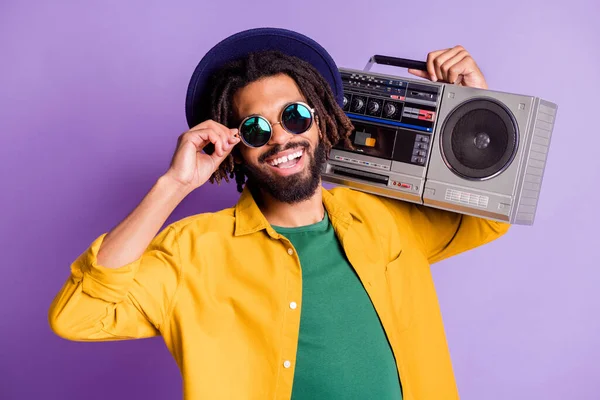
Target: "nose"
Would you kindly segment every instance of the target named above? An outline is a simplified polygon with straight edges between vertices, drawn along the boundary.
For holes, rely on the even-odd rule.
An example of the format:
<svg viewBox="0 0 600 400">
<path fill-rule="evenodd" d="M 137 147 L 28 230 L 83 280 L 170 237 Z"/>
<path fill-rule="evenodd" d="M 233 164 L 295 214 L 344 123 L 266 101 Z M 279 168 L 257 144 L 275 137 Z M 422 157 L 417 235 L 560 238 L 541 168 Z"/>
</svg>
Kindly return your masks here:
<svg viewBox="0 0 600 400">
<path fill-rule="evenodd" d="M 287 143 L 293 135 L 288 132 L 282 127 L 280 122 L 272 124 L 273 131 L 268 144 L 271 145 L 277 144 L 281 146 Z"/>
</svg>

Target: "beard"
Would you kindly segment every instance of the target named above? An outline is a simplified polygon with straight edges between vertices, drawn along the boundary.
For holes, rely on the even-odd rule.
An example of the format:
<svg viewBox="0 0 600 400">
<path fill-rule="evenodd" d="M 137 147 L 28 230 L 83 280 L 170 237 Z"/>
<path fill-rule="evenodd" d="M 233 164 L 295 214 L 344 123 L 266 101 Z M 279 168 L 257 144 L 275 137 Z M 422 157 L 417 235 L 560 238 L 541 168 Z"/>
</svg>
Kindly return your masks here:
<svg viewBox="0 0 600 400">
<path fill-rule="evenodd" d="M 288 143 L 285 147 L 278 146 L 264 153 L 259 159 L 259 163 L 265 163 L 266 159 L 280 152 L 296 148 L 303 148 L 304 152 L 303 157 L 306 157 L 304 162 L 308 164 L 305 169 L 295 174 L 284 177 L 274 175 L 264 169 L 254 165 L 244 164 L 243 169 L 248 178 L 247 183 L 256 200 L 257 189 L 268 194 L 278 201 L 291 204 L 297 203 L 308 199 L 314 195 L 320 184 L 322 168 L 326 161 L 326 152 L 325 147 L 320 140 L 315 150 L 311 155 L 308 151 L 310 145 L 305 142 Z"/>
</svg>

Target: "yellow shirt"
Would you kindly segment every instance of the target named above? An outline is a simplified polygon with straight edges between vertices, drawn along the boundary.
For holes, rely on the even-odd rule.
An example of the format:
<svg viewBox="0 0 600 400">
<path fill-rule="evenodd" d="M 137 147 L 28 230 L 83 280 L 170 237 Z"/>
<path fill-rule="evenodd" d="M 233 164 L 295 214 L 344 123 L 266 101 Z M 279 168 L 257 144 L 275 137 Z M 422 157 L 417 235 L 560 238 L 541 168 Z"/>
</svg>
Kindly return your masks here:
<svg viewBox="0 0 600 400">
<path fill-rule="evenodd" d="M 63 338 L 81 341 L 121 340 L 162 335 L 182 374 L 184 397 L 189 400 L 220 399 L 289 399 L 292 391 L 302 300 L 302 276 L 298 257 L 290 242 L 274 231 L 262 214 L 249 192 L 245 190 L 236 206 L 219 212 L 194 215 L 173 223 L 159 233 L 140 259 L 117 269 L 109 269 L 97 264 L 96 256 L 105 234 L 101 236 L 72 264 L 70 277 L 51 305 L 48 318 L 53 331 Z M 394 353 L 405 400 L 442 400 L 459 398 L 429 264 L 491 241 L 506 232 L 510 225 L 443 211 L 341 188 L 328 191 L 322 188 L 323 202 L 340 243 L 371 299 L 383 325 Z"/>
</svg>

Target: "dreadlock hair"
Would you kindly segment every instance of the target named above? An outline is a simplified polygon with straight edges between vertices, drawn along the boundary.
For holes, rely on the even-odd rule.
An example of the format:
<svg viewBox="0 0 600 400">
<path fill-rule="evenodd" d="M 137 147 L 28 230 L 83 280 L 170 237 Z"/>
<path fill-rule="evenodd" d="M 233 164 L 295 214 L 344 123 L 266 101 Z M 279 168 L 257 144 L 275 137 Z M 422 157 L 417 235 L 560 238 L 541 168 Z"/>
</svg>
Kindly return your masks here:
<svg viewBox="0 0 600 400">
<path fill-rule="evenodd" d="M 233 97 L 238 90 L 259 79 L 276 75 L 283 73 L 294 79 L 309 104 L 314 108 L 322 135 L 321 140 L 327 154 L 332 147 L 338 143 L 342 142 L 346 145 L 352 147 L 349 137 L 353 129 L 352 123 L 337 103 L 328 83 L 322 76 L 311 64 L 296 57 L 290 56 L 278 51 L 263 51 L 252 53 L 241 59 L 232 62 L 224 66 L 213 75 L 210 84 L 212 88 L 210 99 L 210 119 L 229 127 L 233 127 L 237 123 L 232 104 Z M 235 176 L 238 192 L 242 191 L 247 179 L 243 168 L 234 162 L 234 156 L 242 157 L 237 147 L 229 154 L 210 178 L 210 182 L 219 184 L 224 178 L 226 182 Z"/>
</svg>

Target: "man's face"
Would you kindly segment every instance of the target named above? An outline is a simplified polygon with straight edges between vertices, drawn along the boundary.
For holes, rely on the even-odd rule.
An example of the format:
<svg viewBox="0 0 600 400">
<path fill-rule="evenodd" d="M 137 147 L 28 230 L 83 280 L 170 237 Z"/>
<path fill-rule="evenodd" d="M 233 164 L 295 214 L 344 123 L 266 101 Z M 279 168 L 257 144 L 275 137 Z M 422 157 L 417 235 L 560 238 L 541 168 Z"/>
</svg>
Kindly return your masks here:
<svg viewBox="0 0 600 400">
<path fill-rule="evenodd" d="M 233 99 L 233 106 L 239 121 L 250 114 L 259 114 L 269 120 L 273 127 L 272 137 L 267 144 L 259 148 L 253 148 L 240 144 L 240 151 L 243 158 L 245 171 L 251 182 L 255 183 L 260 190 L 269 194 L 278 201 L 293 203 L 305 200 L 312 196 L 320 184 L 320 172 L 326 157 L 325 150 L 319 139 L 319 128 L 316 120 L 308 131 L 302 134 L 292 134 L 284 130 L 279 121 L 283 107 L 290 102 L 306 101 L 294 80 L 285 74 L 263 78 L 248 85 L 236 92 Z M 300 156 L 290 161 L 273 165 L 283 157 L 301 152 Z"/>
</svg>

